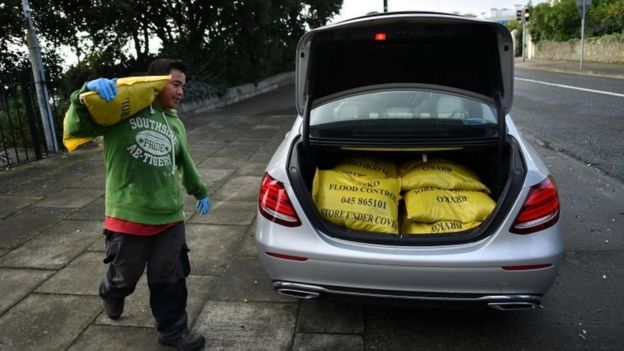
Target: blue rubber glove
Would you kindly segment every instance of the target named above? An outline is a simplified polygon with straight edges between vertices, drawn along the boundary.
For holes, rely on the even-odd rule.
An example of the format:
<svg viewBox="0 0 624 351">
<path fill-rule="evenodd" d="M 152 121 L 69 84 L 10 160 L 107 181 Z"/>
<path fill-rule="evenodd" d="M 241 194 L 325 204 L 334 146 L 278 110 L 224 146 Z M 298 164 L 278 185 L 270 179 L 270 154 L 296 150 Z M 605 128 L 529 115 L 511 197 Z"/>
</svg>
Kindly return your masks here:
<svg viewBox="0 0 624 351">
<path fill-rule="evenodd" d="M 107 101 L 112 101 L 117 92 L 117 89 L 114 80 L 103 78 L 99 78 L 86 83 L 86 88 L 91 91 L 96 91 L 100 97 Z"/>
<path fill-rule="evenodd" d="M 209 212 L 210 206 L 210 201 L 208 197 L 205 197 L 197 202 L 196 208 L 197 208 L 199 214 L 201 215 L 205 215 Z"/>
</svg>

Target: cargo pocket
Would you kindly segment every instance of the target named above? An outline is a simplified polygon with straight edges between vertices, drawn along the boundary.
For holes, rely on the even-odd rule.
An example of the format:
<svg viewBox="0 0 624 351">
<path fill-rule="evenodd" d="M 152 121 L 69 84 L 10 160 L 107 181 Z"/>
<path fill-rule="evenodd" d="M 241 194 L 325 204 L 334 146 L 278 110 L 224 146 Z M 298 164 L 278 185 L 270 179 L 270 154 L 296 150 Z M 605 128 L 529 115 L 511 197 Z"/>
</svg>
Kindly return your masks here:
<svg viewBox="0 0 624 351">
<path fill-rule="evenodd" d="M 191 270 L 189 258 L 188 253 L 190 250 L 186 244 L 184 244 L 181 249 L 180 252 L 180 266 L 183 274 L 185 278 L 189 276 Z"/>
<path fill-rule="evenodd" d="M 119 251 L 120 245 L 119 241 L 114 241 L 115 233 L 111 231 L 105 229 L 103 233 L 105 236 L 105 244 L 106 248 L 105 253 L 105 257 L 102 263 L 108 264 L 113 262 Z"/>
</svg>

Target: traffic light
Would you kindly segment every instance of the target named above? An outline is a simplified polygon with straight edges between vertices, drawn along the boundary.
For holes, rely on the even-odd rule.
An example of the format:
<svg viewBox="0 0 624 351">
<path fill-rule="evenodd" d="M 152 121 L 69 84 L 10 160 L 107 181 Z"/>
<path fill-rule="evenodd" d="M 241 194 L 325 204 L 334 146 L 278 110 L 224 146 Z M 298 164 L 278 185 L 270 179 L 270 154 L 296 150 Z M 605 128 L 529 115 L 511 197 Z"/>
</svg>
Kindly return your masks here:
<svg viewBox="0 0 624 351">
<path fill-rule="evenodd" d="M 524 12 L 524 18 L 525 22 L 528 22 L 530 18 L 530 8 L 526 8 Z"/>
<path fill-rule="evenodd" d="M 517 10 L 516 13 L 516 18 L 518 22 L 522 22 L 522 18 L 523 12 L 522 10 Z"/>
</svg>

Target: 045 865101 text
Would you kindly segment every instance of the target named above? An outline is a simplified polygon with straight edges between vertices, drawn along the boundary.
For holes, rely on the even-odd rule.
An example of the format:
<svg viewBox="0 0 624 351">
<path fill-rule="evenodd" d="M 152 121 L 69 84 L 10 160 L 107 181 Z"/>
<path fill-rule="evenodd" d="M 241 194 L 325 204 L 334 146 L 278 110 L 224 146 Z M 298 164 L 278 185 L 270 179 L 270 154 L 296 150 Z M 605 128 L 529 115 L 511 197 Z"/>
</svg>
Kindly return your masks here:
<svg viewBox="0 0 624 351">
<path fill-rule="evenodd" d="M 340 201 L 344 204 L 363 206 L 373 207 L 381 209 L 387 209 L 387 202 L 381 200 L 368 198 L 352 197 L 346 197 L 342 196 Z"/>
</svg>

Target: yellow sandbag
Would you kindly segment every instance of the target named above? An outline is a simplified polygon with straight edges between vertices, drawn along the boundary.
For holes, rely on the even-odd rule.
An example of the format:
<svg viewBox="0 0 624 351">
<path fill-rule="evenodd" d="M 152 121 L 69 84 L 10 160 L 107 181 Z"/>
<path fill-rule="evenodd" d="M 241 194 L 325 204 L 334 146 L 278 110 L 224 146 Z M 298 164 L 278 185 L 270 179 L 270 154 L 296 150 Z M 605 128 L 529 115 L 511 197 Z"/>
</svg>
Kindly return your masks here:
<svg viewBox="0 0 624 351">
<path fill-rule="evenodd" d="M 427 162 L 419 161 L 411 161 L 402 165 L 399 169 L 402 190 L 407 191 L 419 188 L 428 188 L 428 187 L 441 189 L 466 190 L 490 192 L 486 185 L 482 184 L 477 175 L 471 170 L 461 165 L 447 160 L 439 159 L 434 159 Z"/>
<path fill-rule="evenodd" d="M 95 122 L 103 126 L 109 126 L 117 123 L 123 119 L 128 118 L 151 104 L 164 86 L 172 77 L 168 75 L 166 76 L 146 76 L 119 78 L 116 82 L 117 93 L 112 101 L 106 101 L 101 98 L 96 91 L 91 91 L 80 94 L 80 100 L 87 108 L 91 116 Z"/>
<path fill-rule="evenodd" d="M 400 186 L 398 178 L 378 179 L 371 179 L 356 177 L 335 170 L 317 170 L 313 183 L 313 198 L 317 208 L 323 217 L 331 223 L 351 229 L 363 231 L 398 234 L 398 205 Z"/>
<path fill-rule="evenodd" d="M 474 222 L 464 223 L 456 221 L 443 221 L 432 223 L 413 222 L 409 220 L 404 220 L 402 227 L 403 234 L 437 234 L 458 232 L 467 230 L 479 226 L 481 222 Z"/>
<path fill-rule="evenodd" d="M 352 157 L 342 161 L 332 169 L 358 177 L 367 177 L 376 179 L 381 178 L 397 178 L 398 174 L 397 166 L 393 162 L 370 157 Z"/>
<path fill-rule="evenodd" d="M 63 132 L 63 143 L 69 152 L 71 152 L 81 145 L 93 139 L 94 138 L 88 137 L 74 137 L 66 133 L 68 129 L 67 127 L 68 119 L 66 113 L 63 121 L 64 125 Z"/>
<path fill-rule="evenodd" d="M 413 222 L 420 222 L 433 223 L 441 221 L 458 221 L 463 223 L 476 222 L 481 222 L 486 219 L 495 207 L 495 202 L 486 194 L 482 192 L 472 191 L 457 191 L 429 188 L 417 189 L 407 192 L 404 196 L 406 211 L 406 217 Z"/>
<path fill-rule="evenodd" d="M 94 138 L 86 138 L 74 137 L 64 134 L 63 137 L 63 143 L 69 152 L 71 152 L 81 145 L 86 143 L 92 140 Z"/>
</svg>

